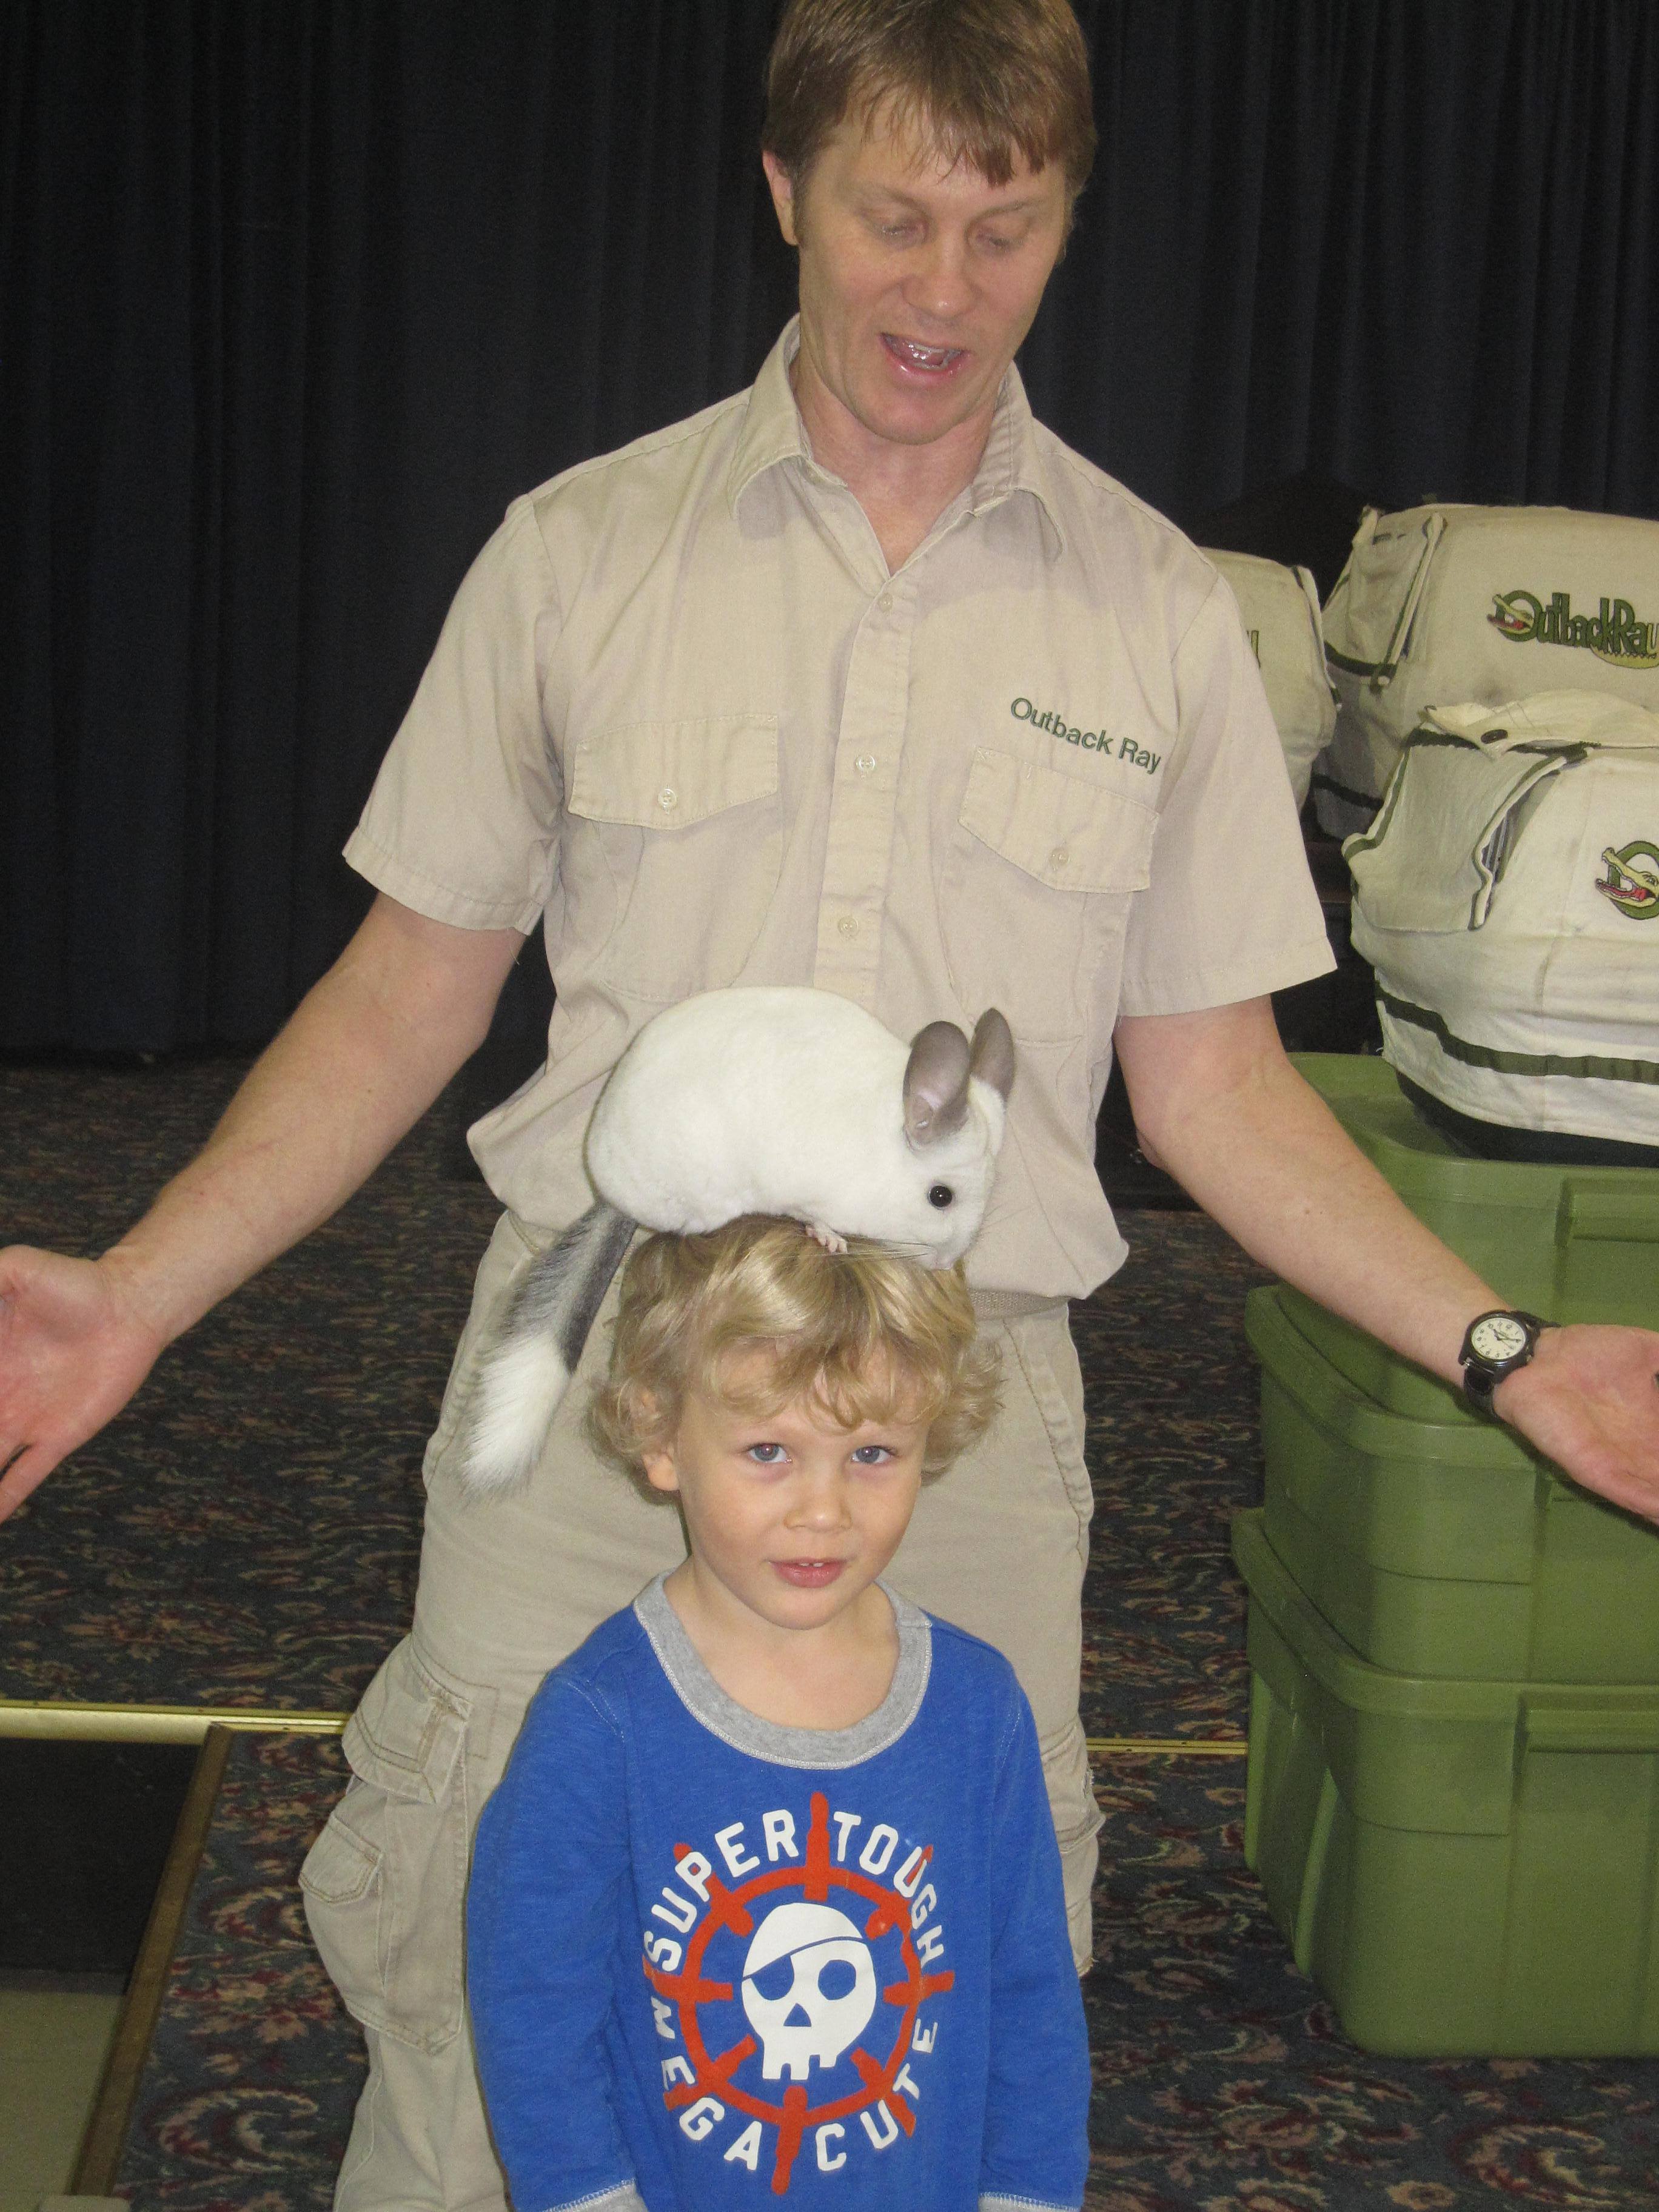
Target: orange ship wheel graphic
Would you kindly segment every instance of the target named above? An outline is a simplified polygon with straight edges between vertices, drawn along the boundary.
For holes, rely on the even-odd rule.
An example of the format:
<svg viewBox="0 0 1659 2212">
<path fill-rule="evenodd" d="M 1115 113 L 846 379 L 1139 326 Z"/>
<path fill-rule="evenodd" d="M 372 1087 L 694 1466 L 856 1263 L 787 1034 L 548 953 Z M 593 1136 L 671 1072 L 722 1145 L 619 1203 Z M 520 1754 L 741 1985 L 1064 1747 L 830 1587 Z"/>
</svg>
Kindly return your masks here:
<svg viewBox="0 0 1659 2212">
<path fill-rule="evenodd" d="M 909 2050 L 919 2008 L 927 1998 L 952 1987 L 953 1972 L 924 1973 L 913 1941 L 909 1901 L 901 1892 L 859 1870 L 831 1863 L 828 1799 L 814 1792 L 804 1864 L 774 1868 L 729 1890 L 713 1872 L 706 1877 L 709 1907 L 688 1938 L 680 1971 L 670 1974 L 645 1961 L 646 1978 L 661 1997 L 675 2004 L 693 2081 L 674 2084 L 665 2092 L 665 2105 L 672 2112 L 711 2095 L 738 2112 L 777 2128 L 771 2188 L 775 2195 L 787 2192 L 793 2163 L 806 2130 L 884 2102 L 897 2127 L 910 2136 L 915 2126 L 915 2110 L 894 2085 Z M 702 2004 L 732 2001 L 734 1984 L 704 1979 L 702 1966 L 709 1942 L 722 1929 L 742 1939 L 756 1931 L 751 1901 L 783 1889 L 798 1889 L 804 1903 L 826 1905 L 833 1890 L 846 1892 L 866 1905 L 863 1935 L 872 1943 L 891 1933 L 900 1936 L 904 1978 L 881 1990 L 881 1997 L 898 2015 L 891 2047 L 883 2061 L 856 2044 L 848 2055 L 860 2078 L 860 2088 L 815 2106 L 804 2082 L 793 2080 L 775 2104 L 734 2084 L 732 2076 L 761 2047 L 751 2033 L 717 2056 L 709 2054 L 699 2016 Z M 688 1847 L 676 1846 L 677 1862 Z"/>
</svg>

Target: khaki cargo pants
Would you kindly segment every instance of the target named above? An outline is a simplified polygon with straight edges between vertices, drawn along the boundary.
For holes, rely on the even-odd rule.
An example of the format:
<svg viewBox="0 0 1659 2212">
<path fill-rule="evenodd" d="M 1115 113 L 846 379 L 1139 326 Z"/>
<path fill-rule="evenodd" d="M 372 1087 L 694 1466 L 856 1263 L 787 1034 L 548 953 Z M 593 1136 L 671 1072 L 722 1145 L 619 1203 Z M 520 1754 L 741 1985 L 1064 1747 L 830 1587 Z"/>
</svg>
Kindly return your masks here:
<svg viewBox="0 0 1659 2212">
<path fill-rule="evenodd" d="M 353 1780 L 301 1869 L 308 1918 L 323 1960 L 366 2034 L 370 2069 L 337 2189 L 340 2212 L 505 2212 L 506 2201 L 477 2086 L 464 2001 L 464 1903 L 471 1838 L 479 1811 L 501 1775 L 527 1703 L 545 1673 L 684 1551 L 675 1508 L 596 1458 L 581 1433 L 588 1374 L 605 1356 L 607 1304 L 532 1480 L 518 1495 L 477 1504 L 462 1496 L 454 1469 L 461 1417 L 487 1328 L 533 1250 L 513 1216 L 503 1217 L 487 1250 L 427 1460 L 428 1508 L 415 1625 L 371 1684 L 343 1738 Z M 916 1601 L 997 1644 L 1013 1663 L 1034 1709 L 1065 1870 L 1074 1950 L 1085 1961 L 1097 1818 L 1078 1714 L 1081 1595 L 1091 1499 L 1082 1452 L 1082 1388 L 1062 1303 L 989 1296 L 980 1300 L 984 1324 L 1003 1344 L 1005 1411 L 987 1442 L 924 1492 L 890 1577 Z"/>
</svg>

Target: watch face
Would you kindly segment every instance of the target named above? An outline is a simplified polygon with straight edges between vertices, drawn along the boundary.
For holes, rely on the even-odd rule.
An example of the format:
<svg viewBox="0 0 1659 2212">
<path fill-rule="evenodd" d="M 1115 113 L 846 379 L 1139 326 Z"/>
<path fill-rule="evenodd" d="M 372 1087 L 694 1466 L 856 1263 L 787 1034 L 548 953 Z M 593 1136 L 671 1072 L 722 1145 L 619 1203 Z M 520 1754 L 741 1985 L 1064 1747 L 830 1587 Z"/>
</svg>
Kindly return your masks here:
<svg viewBox="0 0 1659 2212">
<path fill-rule="evenodd" d="M 1472 1356 L 1485 1363 L 1497 1364 L 1513 1358 L 1528 1348 L 1530 1334 L 1523 1323 L 1505 1314 L 1482 1318 L 1470 1331 L 1469 1346 Z"/>
</svg>

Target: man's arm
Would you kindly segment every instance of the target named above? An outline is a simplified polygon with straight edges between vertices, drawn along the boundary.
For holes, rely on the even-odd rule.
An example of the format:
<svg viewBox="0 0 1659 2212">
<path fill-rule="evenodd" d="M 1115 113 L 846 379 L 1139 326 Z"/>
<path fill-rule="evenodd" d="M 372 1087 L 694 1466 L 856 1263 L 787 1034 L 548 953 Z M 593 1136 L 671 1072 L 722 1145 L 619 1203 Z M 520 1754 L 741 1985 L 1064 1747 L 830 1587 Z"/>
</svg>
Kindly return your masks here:
<svg viewBox="0 0 1659 2212">
<path fill-rule="evenodd" d="M 1469 1321 L 1505 1302 L 1413 1216 L 1284 1055 L 1268 1000 L 1259 1000 L 1189 1014 L 1121 1018 L 1114 1036 L 1143 1148 L 1253 1255 L 1308 1295 L 1449 1382 L 1461 1379 L 1457 1354 Z M 1504 1419 L 1583 1486 L 1651 1520 L 1659 1520 L 1659 1334 L 1583 1325 L 1549 1330 L 1531 1364 L 1498 1386 L 1493 1404 Z"/>
<path fill-rule="evenodd" d="M 125 1405 L 163 1348 L 222 1298 L 337 1210 L 404 1134 L 485 1036 L 497 996 L 524 940 L 515 930 L 469 931 L 428 919 L 382 894 L 334 967 L 319 981 L 246 1079 L 204 1151 L 164 1188 L 145 1216 L 96 1262 L 18 1247 L 0 1253 L 0 1520 L 4 1518 L 53 1468 Z"/>
</svg>

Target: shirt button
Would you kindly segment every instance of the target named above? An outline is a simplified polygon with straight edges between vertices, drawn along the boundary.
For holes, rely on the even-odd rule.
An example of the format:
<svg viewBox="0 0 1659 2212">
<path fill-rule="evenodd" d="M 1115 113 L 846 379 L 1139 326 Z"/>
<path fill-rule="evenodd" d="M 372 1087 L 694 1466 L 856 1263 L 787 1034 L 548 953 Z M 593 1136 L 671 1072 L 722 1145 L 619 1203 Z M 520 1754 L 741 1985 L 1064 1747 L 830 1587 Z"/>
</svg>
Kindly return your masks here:
<svg viewBox="0 0 1659 2212">
<path fill-rule="evenodd" d="M 893 597 L 890 592 L 884 592 L 877 601 L 879 611 L 884 613 L 891 612 L 894 603 Z"/>
<path fill-rule="evenodd" d="M 1050 856 L 1050 866 L 1056 869 L 1061 869 L 1066 866 L 1069 859 L 1068 848 L 1063 845 L 1054 848 Z"/>
<path fill-rule="evenodd" d="M 665 811 L 672 811 L 678 805 L 678 793 L 674 788 L 665 787 L 658 793 L 657 799 L 658 805 Z"/>
<path fill-rule="evenodd" d="M 867 754 L 858 756 L 854 764 L 857 770 L 861 774 L 867 775 L 873 772 L 878 765 L 876 757 Z"/>
<path fill-rule="evenodd" d="M 858 933 L 859 925 L 857 920 L 851 916 L 843 916 L 837 924 L 838 932 L 843 938 L 849 939 L 855 937 Z"/>
</svg>

